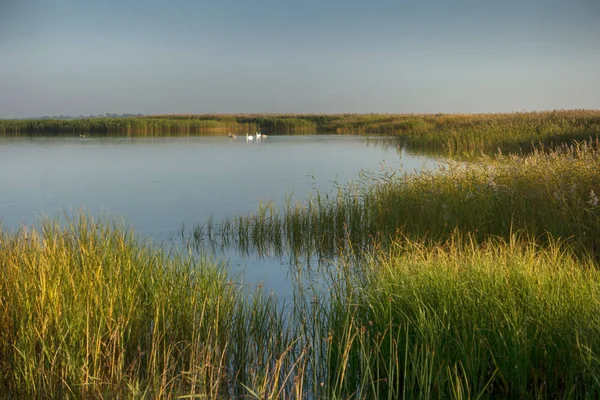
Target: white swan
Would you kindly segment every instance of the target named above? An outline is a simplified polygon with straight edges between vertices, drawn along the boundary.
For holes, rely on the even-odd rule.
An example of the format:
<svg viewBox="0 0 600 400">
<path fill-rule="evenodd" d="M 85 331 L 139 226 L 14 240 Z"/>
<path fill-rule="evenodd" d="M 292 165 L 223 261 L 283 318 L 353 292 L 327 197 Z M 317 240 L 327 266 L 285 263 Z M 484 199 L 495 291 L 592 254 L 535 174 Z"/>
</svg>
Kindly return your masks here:
<svg viewBox="0 0 600 400">
<path fill-rule="evenodd" d="M 261 139 L 263 135 L 259 132 L 256 132 L 256 137 L 257 139 Z"/>
<path fill-rule="evenodd" d="M 254 137 L 250 135 L 249 137 L 248 133 L 246 133 L 246 141 L 251 141 L 255 138 Z"/>
</svg>

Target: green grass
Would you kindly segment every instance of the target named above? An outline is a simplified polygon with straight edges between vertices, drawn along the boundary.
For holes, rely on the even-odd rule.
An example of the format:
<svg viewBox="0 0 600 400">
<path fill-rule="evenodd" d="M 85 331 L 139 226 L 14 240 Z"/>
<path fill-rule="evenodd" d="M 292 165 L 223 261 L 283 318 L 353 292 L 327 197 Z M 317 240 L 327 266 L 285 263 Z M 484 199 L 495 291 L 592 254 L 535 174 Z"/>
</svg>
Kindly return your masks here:
<svg viewBox="0 0 600 400">
<path fill-rule="evenodd" d="M 593 398 L 600 396 L 600 317 L 597 311 L 600 304 L 600 273 L 591 260 L 581 261 L 556 243 L 541 248 L 534 244 L 524 244 L 518 239 L 489 241 L 485 247 L 478 246 L 472 237 L 455 237 L 446 244 L 432 247 L 423 243 L 398 241 L 386 252 L 369 261 L 361 272 L 364 277 L 356 285 L 353 296 L 337 303 L 336 312 L 331 313 L 330 358 L 337 361 L 330 365 L 329 385 L 338 389 L 340 398 L 350 397 L 360 387 L 360 398 Z"/>
</svg>

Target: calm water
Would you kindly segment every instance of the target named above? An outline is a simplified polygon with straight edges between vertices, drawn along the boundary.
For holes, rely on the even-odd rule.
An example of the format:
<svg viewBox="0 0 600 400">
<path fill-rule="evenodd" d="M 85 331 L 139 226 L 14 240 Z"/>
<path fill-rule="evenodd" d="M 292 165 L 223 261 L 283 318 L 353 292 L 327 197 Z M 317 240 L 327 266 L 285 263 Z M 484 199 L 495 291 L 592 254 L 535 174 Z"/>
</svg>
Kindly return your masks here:
<svg viewBox="0 0 600 400">
<path fill-rule="evenodd" d="M 336 186 L 358 179 L 361 170 L 380 171 L 382 162 L 393 168 L 413 171 L 436 166 L 436 160 L 421 156 L 413 156 L 399 149 L 388 140 L 349 136 L 271 136 L 259 142 L 247 143 L 245 138 L 231 139 L 220 137 L 127 138 L 40 138 L 0 139 L 0 218 L 5 229 L 15 229 L 22 225 L 36 223 L 40 215 L 56 216 L 61 212 L 83 208 L 95 214 L 108 215 L 131 224 L 138 236 L 162 242 L 171 237 L 185 224 L 189 226 L 204 221 L 212 214 L 217 221 L 222 216 L 256 210 L 259 202 L 272 201 L 283 203 L 287 195 L 298 201 L 305 199 L 316 189 L 322 192 L 334 191 Z M 244 268 L 247 280 L 280 287 L 287 274 L 287 267 L 279 260 L 263 260 L 243 259 L 230 252 L 228 256 L 232 270 Z"/>
</svg>

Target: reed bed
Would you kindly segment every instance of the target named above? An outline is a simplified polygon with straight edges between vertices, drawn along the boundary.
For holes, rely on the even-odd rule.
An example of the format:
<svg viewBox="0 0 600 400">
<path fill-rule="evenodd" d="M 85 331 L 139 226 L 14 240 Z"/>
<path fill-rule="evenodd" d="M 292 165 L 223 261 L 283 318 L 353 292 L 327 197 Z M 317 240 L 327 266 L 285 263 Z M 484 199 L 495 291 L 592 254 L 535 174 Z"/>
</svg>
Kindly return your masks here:
<svg viewBox="0 0 600 400">
<path fill-rule="evenodd" d="M 56 119 L 14 120 L 0 120 L 0 135 L 9 136 L 51 135 L 90 136 L 179 136 L 202 135 L 226 135 L 231 132 L 238 132 L 252 130 L 255 126 L 241 123 L 231 118 L 217 120 L 205 118 L 187 119 L 157 118 L 128 117 L 126 118 L 89 118 L 62 120 Z"/>
<path fill-rule="evenodd" d="M 594 398 L 600 395 L 599 333 L 600 277 L 597 266 L 590 260 L 582 261 L 556 242 L 542 248 L 531 242 L 526 244 L 515 236 L 507 241 L 497 240 L 484 247 L 477 245 L 474 237 L 457 235 L 445 244 L 433 246 L 423 242 L 396 241 L 387 252 L 380 253 L 360 268 L 362 277 L 351 294 L 334 303 L 327 347 L 330 371 L 328 383 L 338 398 L 424 398 L 428 399 L 505 398 Z"/>
<path fill-rule="evenodd" d="M 127 229 L 82 215 L 65 227 L 46 221 L 41 228 L 0 234 L 0 397 L 7 398 L 259 398 L 263 399 L 416 398 L 438 399 L 497 398 L 597 398 L 600 394 L 600 273 L 593 261 L 576 257 L 564 243 L 555 241 L 545 246 L 524 242 L 514 235 L 507 241 L 499 239 L 481 248 L 474 236 L 455 234 L 447 242 L 434 246 L 423 241 L 394 240 L 387 250 L 357 262 L 356 258 L 342 258 L 322 271 L 321 285 L 304 287 L 296 281 L 294 304 L 285 304 L 260 289 L 247 291 L 210 260 L 186 256 L 165 257 L 163 250 L 139 241 Z"/>
<path fill-rule="evenodd" d="M 366 177 L 363 183 L 342 188 L 335 194 L 317 194 L 305 204 L 288 204 L 282 211 L 268 204 L 260 207 L 257 212 L 224 219 L 221 223 L 196 226 L 194 236 L 196 243 L 218 246 L 235 246 L 244 251 L 255 251 L 264 255 L 290 252 L 303 256 L 332 257 L 341 252 L 348 243 L 352 243 L 352 251 L 362 251 L 383 246 L 400 235 L 415 240 L 425 239 L 435 243 L 445 242 L 454 232 L 470 233 L 481 241 L 491 237 L 509 238 L 512 233 L 521 232 L 543 244 L 547 235 L 565 240 L 584 254 L 600 255 L 600 140 L 595 140 L 558 148 L 551 151 L 541 148 L 526 156 L 500 156 L 469 164 L 449 162 L 437 171 L 400 175 L 390 172 Z"/>
<path fill-rule="evenodd" d="M 24 120 L 0 120 L 0 135 L 8 136 L 37 135 L 87 135 L 106 136 L 226 135 L 230 132 L 240 134 L 262 131 L 268 134 L 307 134 L 324 133 L 386 135 L 396 136 L 401 144 L 413 149 L 436 151 L 454 154 L 487 152 L 492 153 L 502 148 L 504 152 L 527 152 L 541 144 L 550 147 L 596 137 L 600 134 L 600 110 L 557 110 L 542 112 L 462 115 L 458 114 L 345 114 L 329 115 L 307 114 L 218 114 L 196 115 L 162 115 L 139 117 L 111 118 L 87 118 L 66 120 L 48 119 Z"/>
<path fill-rule="evenodd" d="M 277 391 L 283 386 L 293 358 L 290 354 L 294 329 L 284 329 L 286 317 L 272 298 L 259 291 L 245 291 L 242 283 L 231 279 L 222 266 L 209 260 L 180 255 L 166 256 L 163 250 L 137 240 L 130 230 L 107 221 L 97 221 L 83 214 L 66 226 L 46 220 L 39 229 L 30 228 L 0 235 L 0 398 L 84 398 L 88 397 L 177 398 L 181 396 L 208 398 L 226 398 L 245 391 L 242 384 L 256 389 L 260 372 L 270 371 L 261 382 L 263 389 Z"/>
<path fill-rule="evenodd" d="M 504 152 L 529 152 L 541 144 L 550 147 L 567 144 L 593 137 L 597 137 L 600 132 L 600 110 L 556 110 L 554 111 L 496 114 L 460 114 L 386 115 L 348 116 L 331 122 L 330 127 L 338 133 L 359 134 L 370 134 L 383 133 L 398 136 L 402 143 L 412 148 L 438 150 L 453 154 L 486 152 L 491 154 L 500 148 Z"/>
</svg>

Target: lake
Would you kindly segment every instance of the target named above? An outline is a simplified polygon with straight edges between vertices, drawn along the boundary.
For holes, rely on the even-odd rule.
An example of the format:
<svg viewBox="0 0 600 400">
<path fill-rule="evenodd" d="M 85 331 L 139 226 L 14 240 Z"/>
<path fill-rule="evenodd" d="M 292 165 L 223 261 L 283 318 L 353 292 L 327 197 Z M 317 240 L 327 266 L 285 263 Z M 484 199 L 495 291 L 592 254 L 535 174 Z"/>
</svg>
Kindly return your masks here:
<svg viewBox="0 0 600 400">
<path fill-rule="evenodd" d="M 256 210 L 260 202 L 272 201 L 282 205 L 288 197 L 295 201 L 305 200 L 316 190 L 327 193 L 348 182 L 358 180 L 361 171 L 382 171 L 382 165 L 406 171 L 434 168 L 439 163 L 435 158 L 413 155 L 397 146 L 393 139 L 332 135 L 304 135 L 300 136 L 270 136 L 259 141 L 247 142 L 245 138 L 230 139 L 225 137 L 111 138 L 55 137 L 49 138 L 0 138 L 0 218 L 4 228 L 9 230 L 36 223 L 41 215 L 55 216 L 84 208 L 95 215 L 102 215 L 126 221 L 140 238 L 149 238 L 160 244 L 174 237 L 182 227 L 204 222 L 212 215 L 216 221 L 225 216 Z M 268 260 L 239 256 L 232 251 L 226 253 L 232 271 L 245 270 L 245 280 L 249 282 L 263 282 L 279 294 L 283 294 L 288 270 L 284 260 Z"/>
</svg>

